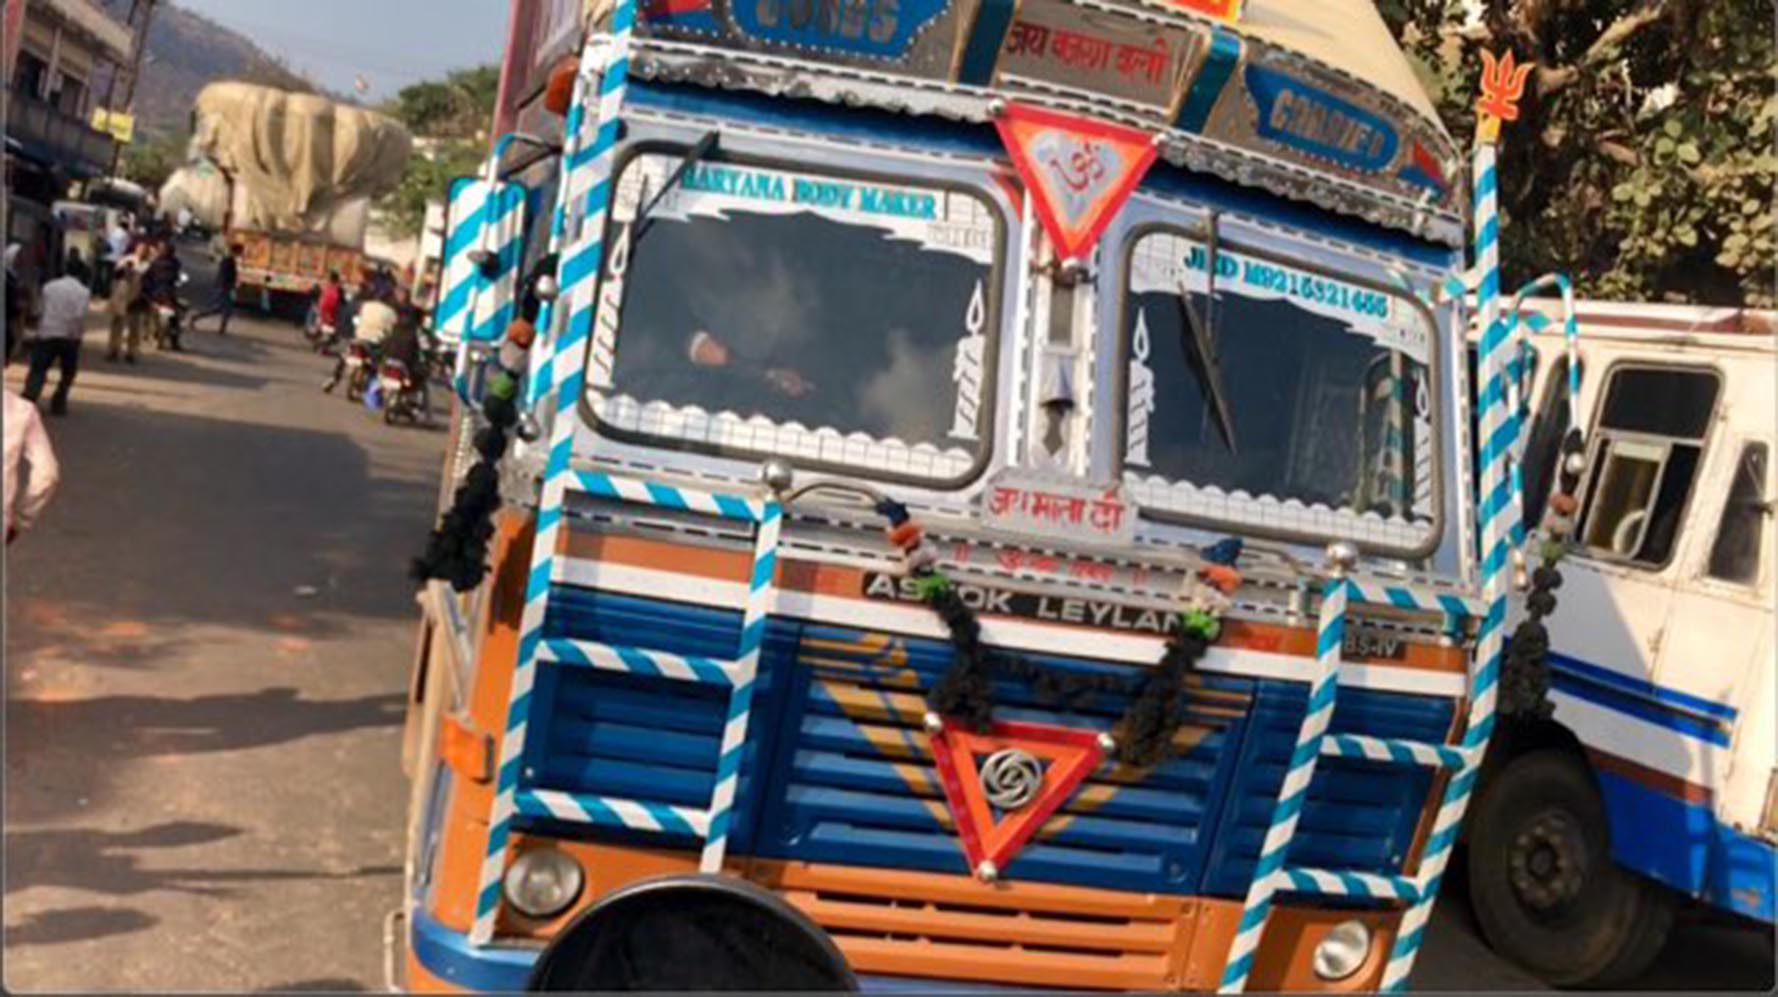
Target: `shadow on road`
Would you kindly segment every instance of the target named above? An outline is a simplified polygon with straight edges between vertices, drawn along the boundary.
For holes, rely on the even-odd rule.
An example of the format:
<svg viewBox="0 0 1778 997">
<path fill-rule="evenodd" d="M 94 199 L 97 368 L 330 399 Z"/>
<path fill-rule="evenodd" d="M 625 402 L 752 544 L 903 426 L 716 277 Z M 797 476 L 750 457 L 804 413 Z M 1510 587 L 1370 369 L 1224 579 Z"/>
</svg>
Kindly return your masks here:
<svg viewBox="0 0 1778 997">
<path fill-rule="evenodd" d="M 240 828 L 211 822 L 173 821 L 131 832 L 114 832 L 85 828 L 66 828 L 13 832 L 5 834 L 7 862 L 5 891 L 9 894 L 34 887 L 72 888 L 114 896 L 128 896 L 163 890 L 215 898 L 232 894 L 232 884 L 290 880 L 349 879 L 399 874 L 400 867 L 362 867 L 345 872 L 291 869 L 146 868 L 141 864 L 147 850 L 210 844 L 243 834 Z M 8 944 L 15 942 L 8 930 Z"/>
<path fill-rule="evenodd" d="M 95 621 L 141 623 L 145 642 L 172 638 L 157 632 L 162 624 L 214 623 L 327 637 L 323 613 L 410 619 L 414 613 L 405 555 L 422 544 L 427 523 L 414 513 L 431 505 L 432 485 L 397 477 L 371 477 L 364 447 L 343 434 L 129 408 L 88 399 L 81 413 L 52 426 L 65 469 L 61 492 L 40 527 L 9 552 L 9 649 L 16 653 L 60 640 L 86 637 Z M 302 585 L 317 590 L 309 600 L 295 594 Z"/>
<path fill-rule="evenodd" d="M 158 919 L 137 909 L 96 906 L 84 906 L 31 913 L 16 926 L 8 926 L 5 930 L 8 947 L 23 947 L 85 941 L 144 930 L 158 923 Z"/>
<path fill-rule="evenodd" d="M 401 692 L 338 700 L 306 698 L 292 687 L 272 687 L 249 693 L 208 695 L 188 699 L 142 696 L 16 700 L 8 704 L 8 741 L 17 747 L 8 758 L 8 773 L 18 791 L 8 793 L 8 822 L 26 824 L 69 817 L 81 807 L 106 798 L 119 767 L 139 760 L 267 747 L 359 729 L 400 726 L 407 698 Z M 11 835 L 6 838 L 6 858 L 13 869 L 20 861 Z M 46 775 L 54 780 L 53 792 L 40 785 Z M 65 757 L 70 750 L 78 752 L 78 759 Z"/>
</svg>

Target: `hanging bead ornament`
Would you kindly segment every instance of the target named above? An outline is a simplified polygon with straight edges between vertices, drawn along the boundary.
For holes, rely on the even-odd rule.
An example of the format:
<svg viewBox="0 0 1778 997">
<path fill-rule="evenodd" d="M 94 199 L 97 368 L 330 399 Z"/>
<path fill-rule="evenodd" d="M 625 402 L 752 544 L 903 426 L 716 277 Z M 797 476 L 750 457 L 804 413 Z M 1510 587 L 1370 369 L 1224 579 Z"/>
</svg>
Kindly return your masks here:
<svg viewBox="0 0 1778 997">
<path fill-rule="evenodd" d="M 1205 551 L 1205 563 L 1186 584 L 1185 606 L 1160 662 L 1138 679 L 1106 673 L 1085 673 L 1039 664 L 1022 655 L 987 647 L 982 643 L 980 622 L 948 578 L 936 569 L 937 558 L 904 504 L 885 498 L 875 508 L 888 522 L 888 536 L 916 593 L 940 616 L 951 636 L 956 660 L 926 696 L 933 717 L 950 716 L 978 732 L 988 731 L 994 710 L 993 679 L 997 676 L 1024 680 L 1044 703 L 1076 708 L 1100 694 L 1129 696 L 1132 703 L 1114 726 L 1115 757 L 1123 764 L 1141 767 L 1156 765 L 1171 757 L 1172 742 L 1184 718 L 1184 679 L 1221 633 L 1221 619 L 1242 579 L 1235 565 L 1241 551 L 1240 541 L 1230 538 Z"/>
</svg>

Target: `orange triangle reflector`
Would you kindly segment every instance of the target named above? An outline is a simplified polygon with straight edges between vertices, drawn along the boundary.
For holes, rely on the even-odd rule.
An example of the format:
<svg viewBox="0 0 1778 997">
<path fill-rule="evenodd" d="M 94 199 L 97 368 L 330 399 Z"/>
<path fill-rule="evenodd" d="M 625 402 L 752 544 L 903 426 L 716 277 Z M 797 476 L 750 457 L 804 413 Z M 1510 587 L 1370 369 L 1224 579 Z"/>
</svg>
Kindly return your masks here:
<svg viewBox="0 0 1778 997">
<path fill-rule="evenodd" d="M 1087 254 L 1141 180 L 1158 153 L 1152 137 L 1141 130 L 1010 102 L 995 123 L 1014 165 L 1031 192 L 1040 219 L 1060 259 L 1080 258 Z"/>
<path fill-rule="evenodd" d="M 1105 752 L 1098 732 L 1019 722 L 994 722 L 986 734 L 976 734 L 948 719 L 931 738 L 936 767 L 967 858 L 978 875 L 984 871 L 983 863 L 993 864 L 989 879 L 1003 871 L 1020 850 L 1104 760 Z M 1025 787 L 1025 799 L 996 816 L 978 759 L 986 761 L 986 767 L 1012 777 L 1000 780 L 1002 790 L 1023 778 L 1030 782 L 1034 765 L 1041 768 L 1041 779 Z"/>
</svg>

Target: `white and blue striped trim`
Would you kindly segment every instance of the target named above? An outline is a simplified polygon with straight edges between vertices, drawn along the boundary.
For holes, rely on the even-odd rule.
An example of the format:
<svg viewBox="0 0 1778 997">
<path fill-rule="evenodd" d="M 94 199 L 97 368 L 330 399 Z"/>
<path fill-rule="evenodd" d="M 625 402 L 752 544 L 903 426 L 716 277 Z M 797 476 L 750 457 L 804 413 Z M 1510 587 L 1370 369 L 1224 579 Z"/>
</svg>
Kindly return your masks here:
<svg viewBox="0 0 1778 997">
<path fill-rule="evenodd" d="M 640 831 L 702 837 L 706 834 L 709 819 L 704 812 L 694 808 L 542 789 L 526 789 L 517 794 L 517 811 L 526 816 L 572 823 L 616 826 Z"/>
<path fill-rule="evenodd" d="M 1346 871 L 1309 868 L 1292 868 L 1279 871 L 1279 890 L 1328 896 L 1347 896 L 1372 899 L 1411 902 L 1418 900 L 1422 893 L 1422 885 L 1412 878 Z"/>
<path fill-rule="evenodd" d="M 1337 679 L 1346 624 L 1349 583 L 1342 576 L 1329 579 L 1322 593 L 1317 638 L 1317 670 L 1311 682 L 1305 713 L 1258 858 L 1219 990 L 1227 994 L 1244 991 L 1276 892 L 1282 879 L 1280 875 L 1309 789 L 1337 697 Z"/>
<path fill-rule="evenodd" d="M 1322 752 L 1323 756 L 1357 758 L 1376 761 L 1456 769 L 1469 765 L 1474 757 L 1473 752 L 1461 747 L 1374 737 L 1362 735 L 1329 734 L 1323 743 Z"/>
<path fill-rule="evenodd" d="M 577 158 L 564 163 L 563 198 L 571 201 L 571 190 L 587 190 L 573 243 L 563 255 L 557 276 L 562 298 L 568 302 L 565 330 L 547 337 L 551 369 L 560 368 L 564 376 L 550 387 L 555 401 L 532 555 L 520 628 L 520 644 L 513 672 L 487 843 L 479 879 L 475 919 L 469 935 L 472 945 L 487 945 L 493 938 L 526 738 L 532 688 L 542 648 L 545 612 L 558 561 L 556 556 L 562 525 L 575 420 L 572 415 L 584 381 L 579 358 L 587 339 L 593 285 L 603 248 L 602 233 L 610 183 L 610 155 L 618 134 L 618 113 L 627 81 L 629 39 L 635 17 L 635 0 L 616 0 L 608 36 L 592 35 L 583 49 L 569 119 L 574 127 L 567 138 L 569 148 L 599 153 L 582 164 Z M 588 144 L 586 106 L 596 93 L 585 68 L 603 58 L 603 72 L 597 81 L 597 114 L 591 119 L 596 132 Z M 552 309 L 550 331 L 563 321 Z M 571 261 L 580 261 L 570 281 Z"/>
<path fill-rule="evenodd" d="M 1414 611 L 1441 612 L 1447 616 L 1461 618 L 1480 617 L 1483 605 L 1480 601 L 1452 593 L 1423 590 L 1410 587 L 1362 580 L 1353 580 L 1348 583 L 1352 601 Z"/>
<path fill-rule="evenodd" d="M 1462 746 L 1477 760 L 1485 750 L 1495 724 L 1499 676 L 1503 658 L 1509 548 L 1519 535 L 1519 504 L 1508 465 L 1519 427 L 1508 403 L 1507 383 L 1510 335 L 1501 317 L 1497 153 L 1494 144 L 1479 141 L 1474 149 L 1476 266 L 1480 273 L 1478 305 L 1483 333 L 1478 351 L 1481 484 L 1482 506 L 1479 510 L 1484 611 L 1477 635 L 1476 657 L 1471 666 L 1470 712 Z M 1381 983 L 1382 991 L 1405 991 L 1415 958 L 1423 945 L 1427 923 L 1480 768 L 1473 763 L 1457 770 L 1450 780 L 1421 855 L 1415 878 L 1423 885 L 1421 896 L 1403 913 Z"/>
</svg>

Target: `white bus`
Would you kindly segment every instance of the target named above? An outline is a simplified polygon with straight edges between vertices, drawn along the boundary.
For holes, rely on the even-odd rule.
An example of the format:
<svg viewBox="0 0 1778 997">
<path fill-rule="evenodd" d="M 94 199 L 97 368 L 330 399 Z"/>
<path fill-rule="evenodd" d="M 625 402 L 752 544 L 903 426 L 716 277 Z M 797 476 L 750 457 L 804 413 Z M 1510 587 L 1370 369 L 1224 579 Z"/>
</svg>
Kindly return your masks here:
<svg viewBox="0 0 1778 997">
<path fill-rule="evenodd" d="M 1563 582 L 1549 627 L 1550 717 L 1509 721 L 1496 737 L 1468 826 L 1470 894 L 1483 932 L 1494 947 L 1555 984 L 1599 985 L 1628 980 L 1658 955 L 1678 901 L 1688 898 L 1769 924 L 1773 921 L 1778 778 L 1774 771 L 1774 510 L 1775 338 L 1778 315 L 1733 309 L 1584 302 L 1578 305 L 1579 412 L 1571 411 L 1559 302 L 1529 303 L 1555 322 L 1532 340 L 1536 357 L 1521 406 L 1529 430 L 1522 464 L 1527 528 L 1542 518 L 1569 425 L 1579 424 L 1586 439 L 1575 546 L 1562 563 Z"/>
</svg>

